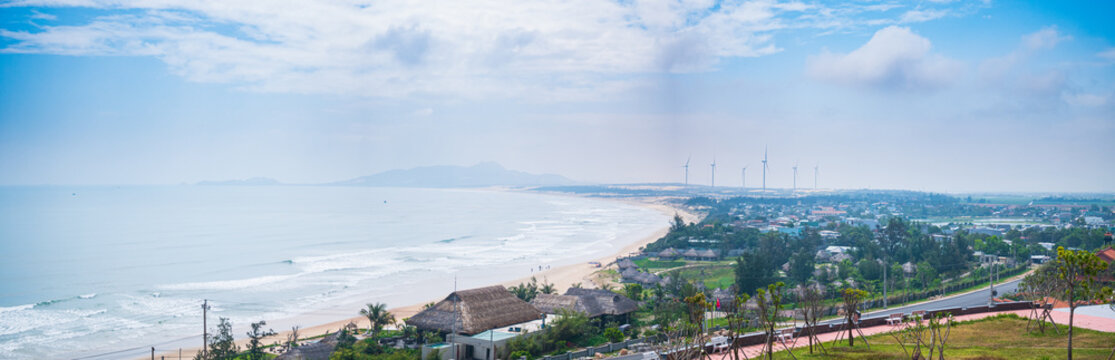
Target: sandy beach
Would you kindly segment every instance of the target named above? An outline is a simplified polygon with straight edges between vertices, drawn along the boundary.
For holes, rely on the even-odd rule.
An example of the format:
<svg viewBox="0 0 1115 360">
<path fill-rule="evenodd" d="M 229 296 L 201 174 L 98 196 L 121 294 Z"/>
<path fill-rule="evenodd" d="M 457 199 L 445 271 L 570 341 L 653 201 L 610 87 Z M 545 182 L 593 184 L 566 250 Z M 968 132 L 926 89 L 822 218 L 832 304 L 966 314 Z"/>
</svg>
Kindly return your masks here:
<svg viewBox="0 0 1115 360">
<path fill-rule="evenodd" d="M 532 276 L 542 282 L 553 283 L 560 293 L 575 283 L 580 283 L 585 287 L 595 287 L 600 286 L 592 281 L 593 273 L 615 266 L 616 259 L 638 251 L 643 247 L 665 235 L 668 231 L 669 224 L 662 224 L 660 228 L 655 230 L 651 235 L 633 239 L 618 251 L 609 255 L 594 259 L 586 259 L 582 262 L 543 270 L 521 278 L 487 285 L 503 285 L 508 287 L 529 281 Z M 613 199 L 613 200 L 656 210 L 671 217 L 675 214 L 679 215 L 687 222 L 696 222 L 700 220 L 699 215 L 669 204 L 665 198 Z M 300 338 L 306 338 L 337 331 L 350 322 L 355 322 L 359 328 L 368 328 L 366 317 L 355 316 L 299 328 Z M 439 301 L 449 294 L 445 293 L 435 298 L 403 306 L 390 307 L 389 310 L 399 322 L 418 313 L 426 303 Z M 285 341 L 291 331 L 285 330 L 263 340 L 265 344 Z M 192 358 L 202 348 L 197 347 L 182 350 L 182 358 Z M 155 358 L 177 359 L 179 355 L 178 351 L 157 353 Z M 241 339 L 236 342 L 243 348 L 247 344 L 247 339 Z M 601 268 L 590 264 L 590 262 L 600 262 Z"/>
</svg>

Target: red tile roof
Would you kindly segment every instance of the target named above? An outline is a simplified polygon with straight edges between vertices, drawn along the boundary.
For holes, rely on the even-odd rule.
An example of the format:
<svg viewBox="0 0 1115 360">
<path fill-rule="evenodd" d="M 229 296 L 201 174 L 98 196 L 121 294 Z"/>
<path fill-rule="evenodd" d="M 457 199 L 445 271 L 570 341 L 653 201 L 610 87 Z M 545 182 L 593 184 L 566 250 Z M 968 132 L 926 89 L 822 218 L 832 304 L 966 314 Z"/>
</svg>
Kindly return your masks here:
<svg viewBox="0 0 1115 360">
<path fill-rule="evenodd" d="M 1110 264 L 1115 260 L 1115 248 L 1109 247 L 1099 251 L 1096 255 L 1101 259 Z"/>
</svg>

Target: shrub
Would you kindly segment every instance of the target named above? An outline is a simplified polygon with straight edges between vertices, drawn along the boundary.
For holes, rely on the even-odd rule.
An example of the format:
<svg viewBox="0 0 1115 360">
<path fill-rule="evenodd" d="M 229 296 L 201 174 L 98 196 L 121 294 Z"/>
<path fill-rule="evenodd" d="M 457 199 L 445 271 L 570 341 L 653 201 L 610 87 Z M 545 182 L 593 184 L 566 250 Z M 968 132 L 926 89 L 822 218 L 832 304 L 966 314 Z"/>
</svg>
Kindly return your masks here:
<svg viewBox="0 0 1115 360">
<path fill-rule="evenodd" d="M 608 327 L 610 328 L 605 329 L 603 334 L 606 339 L 610 342 L 615 343 L 622 342 L 625 337 L 623 333 L 617 328 L 613 327 Z"/>
</svg>

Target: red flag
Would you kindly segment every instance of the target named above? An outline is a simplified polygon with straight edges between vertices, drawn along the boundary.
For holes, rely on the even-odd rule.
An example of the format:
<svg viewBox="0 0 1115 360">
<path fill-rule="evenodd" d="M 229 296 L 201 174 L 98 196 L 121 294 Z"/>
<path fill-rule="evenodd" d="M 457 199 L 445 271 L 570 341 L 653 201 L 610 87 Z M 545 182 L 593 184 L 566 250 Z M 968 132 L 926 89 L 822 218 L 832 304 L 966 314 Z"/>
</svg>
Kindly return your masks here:
<svg viewBox="0 0 1115 360">
<path fill-rule="evenodd" d="M 720 309 L 720 300 L 718 297 L 716 300 L 716 308 L 719 309 Z"/>
</svg>

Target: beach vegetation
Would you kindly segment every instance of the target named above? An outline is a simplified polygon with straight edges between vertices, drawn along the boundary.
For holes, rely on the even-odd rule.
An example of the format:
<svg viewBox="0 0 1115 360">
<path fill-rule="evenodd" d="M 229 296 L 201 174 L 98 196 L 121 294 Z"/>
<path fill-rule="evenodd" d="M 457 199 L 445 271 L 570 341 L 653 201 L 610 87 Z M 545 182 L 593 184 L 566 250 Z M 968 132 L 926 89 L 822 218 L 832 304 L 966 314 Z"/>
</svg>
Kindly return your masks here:
<svg viewBox="0 0 1115 360">
<path fill-rule="evenodd" d="M 246 334 L 249 339 L 246 355 L 247 360 L 262 360 L 266 357 L 263 348 L 262 339 L 266 337 L 275 335 L 277 333 L 271 329 L 263 330 L 263 326 L 267 325 L 265 321 L 261 321 L 250 324 L 250 330 Z"/>
<path fill-rule="evenodd" d="M 396 349 L 392 347 L 384 346 L 380 345 L 376 339 L 369 338 L 364 340 L 341 343 L 339 342 L 334 351 L 330 356 L 330 360 L 419 360 L 421 357 L 420 351 L 416 349 Z"/>
<path fill-rule="evenodd" d="M 217 331 L 210 336 L 207 346 L 208 351 L 204 354 L 200 352 L 195 356 L 195 360 L 215 360 L 234 359 L 239 352 L 239 348 L 234 341 L 232 333 L 232 325 L 228 318 L 221 317 L 217 327 Z"/>
<path fill-rule="evenodd" d="M 630 283 L 624 285 L 623 290 L 623 294 L 632 300 L 637 301 L 641 301 L 643 297 L 642 295 L 643 291 L 643 287 L 639 284 Z"/>
<path fill-rule="evenodd" d="M 386 310 L 386 304 L 380 303 L 367 303 L 366 308 L 360 309 L 360 315 L 368 319 L 369 321 L 369 328 L 367 333 L 373 337 L 374 337 L 388 324 L 396 322 L 394 316 Z"/>
<path fill-rule="evenodd" d="M 551 283 L 540 283 L 536 278 L 532 276 L 529 282 L 523 283 L 513 286 L 507 289 L 510 291 L 523 301 L 529 302 L 535 298 L 539 293 L 550 294 L 556 293 L 556 287 Z"/>
<path fill-rule="evenodd" d="M 284 351 L 288 351 L 298 346 L 300 338 L 300 326 L 292 326 L 291 331 L 287 334 L 286 341 L 282 345 Z"/>
<path fill-rule="evenodd" d="M 593 322 L 584 313 L 562 309 L 554 321 L 548 323 L 546 331 L 521 336 L 510 339 L 502 350 L 504 355 L 522 352 L 530 353 L 534 357 L 549 354 L 562 353 L 568 350 L 580 347 L 597 346 L 610 341 Z M 624 334 L 620 331 L 620 342 Z"/>
</svg>

